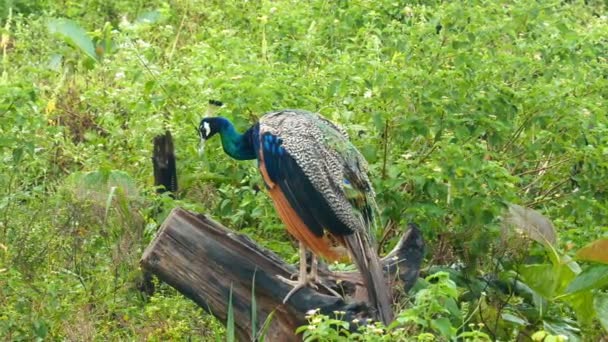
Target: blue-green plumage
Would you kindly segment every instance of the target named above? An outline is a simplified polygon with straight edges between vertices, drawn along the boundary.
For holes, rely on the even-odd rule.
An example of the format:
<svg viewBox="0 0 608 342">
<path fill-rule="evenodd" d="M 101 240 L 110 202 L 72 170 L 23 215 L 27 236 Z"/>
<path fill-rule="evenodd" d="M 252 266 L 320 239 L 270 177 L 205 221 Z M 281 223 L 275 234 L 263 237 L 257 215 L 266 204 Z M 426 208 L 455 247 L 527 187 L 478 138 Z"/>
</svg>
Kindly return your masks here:
<svg viewBox="0 0 608 342">
<path fill-rule="evenodd" d="M 332 123 L 316 114 L 298 110 L 285 110 L 266 114 L 244 134 L 237 133 L 232 124 L 225 118 L 206 118 L 202 120 L 199 129 L 201 139 L 206 140 L 216 133 L 220 134 L 224 151 L 237 160 L 256 159 L 270 192 L 279 189 L 281 196 L 272 196 L 276 206 L 291 233 L 315 253 L 328 256 L 329 250 L 318 244 L 327 233 L 344 245 L 356 263 L 363 277 L 372 304 L 378 311 L 380 319 L 386 323 L 392 321 L 392 311 L 390 307 L 390 293 L 383 276 L 378 257 L 373 246 L 372 230 L 375 222 L 374 215 L 375 209 L 374 192 L 367 174 L 367 165 L 363 157 L 348 139 L 345 133 Z M 305 231 L 289 217 L 293 213 L 303 224 Z M 289 202 L 287 210 L 283 201 Z"/>
<path fill-rule="evenodd" d="M 212 118 L 207 118 L 202 120 L 199 126 L 199 135 L 202 140 L 207 140 L 216 134 L 220 134 L 223 148 L 226 154 L 237 160 L 246 160 L 255 159 L 257 155 L 254 145 L 253 136 L 257 130 L 257 124 L 242 134 L 238 133 L 232 123 L 227 119 L 223 117 L 214 117 Z"/>
<path fill-rule="evenodd" d="M 327 231 L 338 236 L 347 235 L 354 231 L 338 218 L 321 192 L 317 191 L 312 183 L 292 156 L 287 153 L 278 151 L 286 151 L 281 145 L 282 141 L 281 139 L 269 133 L 263 133 L 262 138 L 263 143 L 260 153 L 263 153 L 263 162 L 270 179 L 273 183 L 277 184 L 289 202 L 292 207 L 303 221 L 311 232 L 317 236 L 321 236 Z"/>
</svg>

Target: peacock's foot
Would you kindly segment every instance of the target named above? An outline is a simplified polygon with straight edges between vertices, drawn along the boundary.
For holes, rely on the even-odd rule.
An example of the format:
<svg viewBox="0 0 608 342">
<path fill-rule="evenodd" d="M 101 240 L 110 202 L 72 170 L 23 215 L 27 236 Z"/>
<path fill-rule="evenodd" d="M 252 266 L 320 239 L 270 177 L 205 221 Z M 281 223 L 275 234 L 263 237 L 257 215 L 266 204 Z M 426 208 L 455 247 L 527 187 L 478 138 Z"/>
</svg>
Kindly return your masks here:
<svg viewBox="0 0 608 342">
<path fill-rule="evenodd" d="M 276 277 L 283 282 L 293 287 L 283 299 L 283 305 L 287 302 L 291 296 L 301 289 L 305 287 L 309 286 L 315 289 L 319 289 L 313 280 L 307 275 L 303 277 L 301 276 L 296 280 L 291 280 L 281 276 Z"/>
<path fill-rule="evenodd" d="M 342 296 L 329 287 L 325 285 L 316 277 L 312 277 L 311 275 L 307 275 L 296 280 L 291 280 L 281 276 L 276 277 L 283 282 L 293 287 L 288 293 L 283 300 L 283 304 L 285 304 L 293 294 L 305 287 L 310 287 L 318 291 L 320 285 L 330 293 L 338 297 Z"/>
</svg>

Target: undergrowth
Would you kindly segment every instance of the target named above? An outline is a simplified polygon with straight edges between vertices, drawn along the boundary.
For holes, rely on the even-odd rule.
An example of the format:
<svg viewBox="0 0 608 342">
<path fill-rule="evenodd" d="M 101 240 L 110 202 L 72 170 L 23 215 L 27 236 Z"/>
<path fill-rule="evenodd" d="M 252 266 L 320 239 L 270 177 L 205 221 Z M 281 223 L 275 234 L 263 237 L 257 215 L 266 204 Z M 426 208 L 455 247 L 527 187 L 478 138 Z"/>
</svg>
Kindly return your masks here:
<svg viewBox="0 0 608 342">
<path fill-rule="evenodd" d="M 280 108 L 300 108 L 318 112 L 343 126 L 368 160 L 385 227 L 377 235 L 388 252 L 410 220 L 421 226 L 427 242 L 427 256 L 419 283 L 400 304 L 396 322 L 388 327 L 373 325 L 352 332 L 346 322 L 314 314 L 302 332 L 307 339 L 331 340 L 348 336 L 355 340 L 489 340 L 541 339 L 597 340 L 606 335 L 608 307 L 605 246 L 608 174 L 607 149 L 608 29 L 605 3 L 601 1 L 323 1 L 101 1 L 14 1 L 0 2 L 0 159 L 0 340 L 214 340 L 225 333 L 221 324 L 167 285 L 156 283 L 154 295 L 147 294 L 138 259 L 169 211 L 176 206 L 207 213 L 294 262 L 297 254 L 265 193 L 255 163 L 237 162 L 224 155 L 218 142 L 209 144 L 206 156 L 198 158 L 196 126 L 212 98 L 227 104 L 216 112 L 231 119 L 243 131 L 263 113 Z M 151 163 L 152 138 L 170 129 L 175 140 L 179 185 L 177 199 L 158 194 L 153 185 Z M 516 205 L 549 219 L 556 239 L 544 241 L 546 230 L 529 239 L 509 236 L 502 223 Z"/>
</svg>

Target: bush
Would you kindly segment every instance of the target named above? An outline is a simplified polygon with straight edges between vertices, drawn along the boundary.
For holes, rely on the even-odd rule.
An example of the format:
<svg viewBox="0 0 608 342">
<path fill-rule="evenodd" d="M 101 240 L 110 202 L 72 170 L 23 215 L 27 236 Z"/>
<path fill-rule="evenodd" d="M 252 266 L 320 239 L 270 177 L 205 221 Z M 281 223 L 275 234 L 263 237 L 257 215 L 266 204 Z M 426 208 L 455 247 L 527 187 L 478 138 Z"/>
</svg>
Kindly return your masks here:
<svg viewBox="0 0 608 342">
<path fill-rule="evenodd" d="M 605 214 L 608 178 L 606 116 L 608 83 L 606 5 L 600 1 L 490 2 L 472 0 L 449 2 L 341 1 L 296 3 L 288 1 L 170 1 L 135 2 L 117 0 L 87 2 L 9 1 L 0 6 L 2 69 L 0 82 L 0 284 L 0 336 L 8 340 L 67 339 L 90 336 L 94 339 L 164 339 L 209 338 L 222 329 L 183 297 L 163 284 L 151 299 L 136 291 L 141 277 L 136 261 L 166 214 L 174 205 L 207 212 L 292 260 L 297 256 L 265 193 L 254 163 L 235 162 L 223 154 L 216 140 L 201 160 L 195 152 L 198 138 L 193 128 L 206 111 L 209 98 L 227 103 L 219 112 L 244 130 L 262 113 L 279 108 L 301 108 L 316 111 L 344 126 L 369 162 L 385 228 L 377 233 L 388 251 L 409 220 L 422 226 L 429 246 L 426 274 L 440 281 L 412 294 L 413 302 L 404 302 L 399 329 L 421 337 L 506 339 L 532 335 L 538 331 L 575 338 L 599 339 L 599 326 L 606 328 L 606 287 L 601 260 L 572 261 L 575 251 L 606 234 Z M 532 208 L 552 220 L 560 240 L 550 247 L 532 243 L 500 244 L 501 219 L 510 203 Z M 151 139 L 168 128 L 175 139 L 180 185 L 179 200 L 157 195 L 151 181 Z M 102 191 L 85 197 L 88 181 L 105 185 Z M 449 313 L 428 309 L 445 302 L 455 303 Z M 111 183 L 112 174 L 128 183 Z M 374 336 L 374 326 L 365 331 Z"/>
</svg>

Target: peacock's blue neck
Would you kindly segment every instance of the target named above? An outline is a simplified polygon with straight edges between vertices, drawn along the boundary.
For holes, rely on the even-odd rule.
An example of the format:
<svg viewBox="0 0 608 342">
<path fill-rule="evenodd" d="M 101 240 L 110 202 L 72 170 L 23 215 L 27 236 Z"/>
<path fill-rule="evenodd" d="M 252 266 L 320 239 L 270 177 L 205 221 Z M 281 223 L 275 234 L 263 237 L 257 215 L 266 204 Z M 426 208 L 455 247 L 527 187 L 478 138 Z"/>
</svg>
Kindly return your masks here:
<svg viewBox="0 0 608 342">
<path fill-rule="evenodd" d="M 249 130 L 243 134 L 238 133 L 232 123 L 227 119 L 219 117 L 217 118 L 219 125 L 219 135 L 220 133 L 223 148 L 226 153 L 233 158 L 239 160 L 248 160 L 256 158 L 256 153 L 252 141 L 252 129 Z"/>
</svg>

